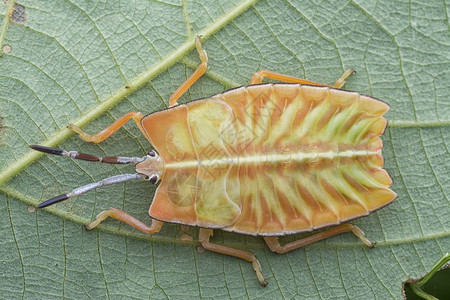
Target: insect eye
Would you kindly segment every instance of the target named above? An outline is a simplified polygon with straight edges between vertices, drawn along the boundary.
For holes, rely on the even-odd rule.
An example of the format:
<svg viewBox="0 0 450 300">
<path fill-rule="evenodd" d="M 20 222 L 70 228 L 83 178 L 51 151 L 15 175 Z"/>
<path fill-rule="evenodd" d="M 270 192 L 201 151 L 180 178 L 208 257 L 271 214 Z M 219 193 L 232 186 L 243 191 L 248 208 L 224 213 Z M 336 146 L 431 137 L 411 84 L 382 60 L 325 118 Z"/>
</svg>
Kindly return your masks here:
<svg viewBox="0 0 450 300">
<path fill-rule="evenodd" d="M 154 175 L 149 178 L 149 182 L 153 184 L 156 184 L 157 180 L 158 182 L 159 177 L 158 175 Z"/>
<path fill-rule="evenodd" d="M 150 150 L 148 153 L 149 156 L 151 157 L 155 157 L 156 155 L 155 151 L 154 150 Z"/>
</svg>

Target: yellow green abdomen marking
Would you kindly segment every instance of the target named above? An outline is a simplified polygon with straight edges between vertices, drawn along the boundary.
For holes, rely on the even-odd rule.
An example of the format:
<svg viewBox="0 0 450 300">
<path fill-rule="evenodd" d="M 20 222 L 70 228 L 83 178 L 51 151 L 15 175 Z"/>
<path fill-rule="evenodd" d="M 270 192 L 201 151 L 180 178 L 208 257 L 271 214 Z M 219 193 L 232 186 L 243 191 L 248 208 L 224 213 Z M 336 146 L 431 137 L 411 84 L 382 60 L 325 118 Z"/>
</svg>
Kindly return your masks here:
<svg viewBox="0 0 450 300">
<path fill-rule="evenodd" d="M 150 140 L 165 161 L 165 173 L 150 210 L 151 216 L 160 220 L 221 229 L 249 234 L 278 235 L 312 230 L 362 216 L 393 201 L 396 195 L 389 189 L 391 179 L 383 167 L 381 135 L 386 127 L 386 120 L 382 117 L 389 107 L 381 101 L 355 93 L 322 87 L 302 86 L 295 84 L 267 84 L 239 88 L 205 99 L 195 101 L 147 116 L 143 121 L 144 128 L 156 128 L 148 131 Z"/>
</svg>

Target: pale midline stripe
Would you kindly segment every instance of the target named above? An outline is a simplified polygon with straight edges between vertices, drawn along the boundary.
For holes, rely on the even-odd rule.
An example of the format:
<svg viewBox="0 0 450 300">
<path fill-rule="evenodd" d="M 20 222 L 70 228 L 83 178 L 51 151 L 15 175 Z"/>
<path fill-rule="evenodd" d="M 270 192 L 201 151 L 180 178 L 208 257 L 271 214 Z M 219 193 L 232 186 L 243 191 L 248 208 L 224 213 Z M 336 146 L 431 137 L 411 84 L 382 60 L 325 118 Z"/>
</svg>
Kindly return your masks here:
<svg viewBox="0 0 450 300">
<path fill-rule="evenodd" d="M 232 165 L 257 164 L 273 164 L 291 162 L 289 163 L 311 161 L 317 161 L 321 159 L 348 158 L 362 156 L 367 156 L 379 154 L 381 150 L 377 151 L 357 150 L 348 150 L 340 152 L 331 151 L 325 152 L 310 152 L 306 153 L 302 152 L 292 153 L 276 153 L 264 155 L 262 154 L 247 156 L 224 157 L 202 160 L 190 160 L 186 161 L 172 162 L 165 164 L 165 169 L 177 169 L 213 166 L 216 167 Z"/>
</svg>

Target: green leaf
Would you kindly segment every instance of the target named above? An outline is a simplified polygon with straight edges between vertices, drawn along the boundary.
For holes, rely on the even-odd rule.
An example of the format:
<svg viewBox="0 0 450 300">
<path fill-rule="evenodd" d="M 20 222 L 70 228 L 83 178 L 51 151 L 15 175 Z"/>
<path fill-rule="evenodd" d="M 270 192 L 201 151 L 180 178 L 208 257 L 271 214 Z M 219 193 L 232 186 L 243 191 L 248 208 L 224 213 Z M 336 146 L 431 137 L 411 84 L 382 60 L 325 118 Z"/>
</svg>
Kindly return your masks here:
<svg viewBox="0 0 450 300">
<path fill-rule="evenodd" d="M 402 298 L 402 281 L 422 277 L 450 247 L 450 129 L 450 68 L 448 3 L 441 1 L 261 1 L 252 6 L 252 1 L 242 0 L 109 2 L 93 4 L 88 1 L 58 1 L 48 2 L 23 0 L 26 20 L 23 24 L 9 22 L 9 6 L 0 4 L 2 23 L 0 42 L 3 52 L 0 61 L 0 266 L 2 298 L 243 298 Z M 118 207 L 150 224 L 147 212 L 155 189 L 142 181 L 102 188 L 43 211 L 29 213 L 27 207 L 85 184 L 120 173 L 133 172 L 133 167 L 104 165 L 39 154 L 28 149 L 28 144 L 40 144 L 99 155 L 143 156 L 151 147 L 132 122 L 99 145 L 84 142 L 65 128 L 70 122 L 82 126 L 89 133 L 96 133 L 130 110 L 147 113 L 166 108 L 170 95 L 192 72 L 199 60 L 193 44 L 194 35 L 204 34 L 203 46 L 209 57 L 209 71 L 182 97 L 182 102 L 215 94 L 236 86 L 247 84 L 255 71 L 266 69 L 324 83 L 333 83 L 345 69 L 352 67 L 358 72 L 349 78 L 345 87 L 386 101 L 392 107 L 387 116 L 391 123 L 383 139 L 385 164 L 394 181 L 393 188 L 400 196 L 393 204 L 355 222 L 378 246 L 370 250 L 351 234 L 344 234 L 283 255 L 272 254 L 259 238 L 215 231 L 213 242 L 252 251 L 258 256 L 269 285 L 262 289 L 249 262 L 214 253 L 197 251 L 197 229 L 191 227 L 187 234 L 195 239 L 188 242 L 179 225 L 165 224 L 161 232 L 152 236 L 143 234 L 113 220 L 108 220 L 97 230 L 86 232 L 83 225 L 104 209 Z M 298 236 L 281 238 L 282 242 L 297 240 Z"/>
<path fill-rule="evenodd" d="M 424 277 L 420 279 L 412 279 L 408 280 L 405 284 L 405 294 L 408 298 L 415 299 L 421 299 L 434 300 L 439 299 L 432 295 L 428 291 L 429 289 L 435 293 L 432 294 L 438 293 L 441 295 L 438 297 L 444 299 L 450 297 L 450 290 L 448 287 L 448 281 L 450 273 L 448 267 L 450 267 L 447 263 L 450 259 L 449 253 L 447 253 L 442 257 L 433 265 L 431 270 Z M 433 281 L 435 281 L 433 285 L 432 284 Z"/>
</svg>

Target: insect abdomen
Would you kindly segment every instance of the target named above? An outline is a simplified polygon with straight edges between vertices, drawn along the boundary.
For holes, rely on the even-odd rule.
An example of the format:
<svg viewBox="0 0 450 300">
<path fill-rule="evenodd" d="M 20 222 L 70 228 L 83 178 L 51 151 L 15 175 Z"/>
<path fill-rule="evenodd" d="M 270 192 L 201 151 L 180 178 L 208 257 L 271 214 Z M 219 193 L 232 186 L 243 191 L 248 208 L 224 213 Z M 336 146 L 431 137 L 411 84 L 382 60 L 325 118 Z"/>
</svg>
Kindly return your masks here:
<svg viewBox="0 0 450 300">
<path fill-rule="evenodd" d="M 391 202 L 397 195 L 388 189 L 392 181 L 385 170 L 381 169 L 383 162 L 381 155 L 382 142 L 379 137 L 384 131 L 386 120 L 382 117 L 389 107 L 380 101 L 355 93 L 321 87 L 303 86 L 296 84 L 268 84 L 238 88 L 210 98 L 189 103 L 184 107 L 186 124 L 192 144 L 181 147 L 180 139 L 170 144 L 179 151 L 178 156 L 161 151 L 153 139 L 153 143 L 166 162 L 166 174 L 154 200 L 155 208 L 168 201 L 173 205 L 175 197 L 179 203 L 170 209 L 172 221 L 178 218 L 178 222 L 207 227 L 216 227 L 248 234 L 277 235 L 311 230 L 362 216 Z M 177 209 L 181 211 L 190 206 L 190 219 L 186 223 L 186 214 L 174 214 Z M 150 209 L 151 215 L 158 214 L 159 209 Z M 175 112 L 176 107 L 163 113 Z M 165 195 L 158 201 L 158 194 Z"/>
<path fill-rule="evenodd" d="M 335 224 L 367 214 L 386 205 L 396 198 L 396 194 L 388 189 L 392 182 L 387 172 L 382 169 L 383 161 L 381 154 L 382 142 L 379 137 L 384 131 L 387 122 L 382 116 L 390 108 L 382 102 L 356 93 L 320 87 L 304 86 L 288 84 L 270 84 L 243 88 L 219 95 L 221 99 L 231 105 L 236 115 L 237 132 L 236 145 L 241 157 L 260 156 L 260 163 L 249 164 L 240 168 L 241 215 L 234 223 L 225 229 L 249 234 L 253 233 L 272 235 L 300 232 Z"/>
</svg>

